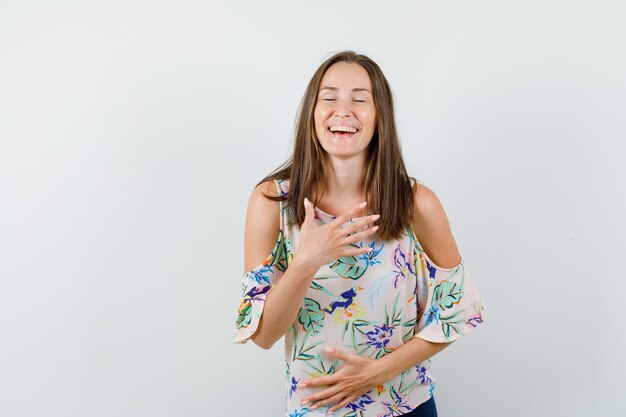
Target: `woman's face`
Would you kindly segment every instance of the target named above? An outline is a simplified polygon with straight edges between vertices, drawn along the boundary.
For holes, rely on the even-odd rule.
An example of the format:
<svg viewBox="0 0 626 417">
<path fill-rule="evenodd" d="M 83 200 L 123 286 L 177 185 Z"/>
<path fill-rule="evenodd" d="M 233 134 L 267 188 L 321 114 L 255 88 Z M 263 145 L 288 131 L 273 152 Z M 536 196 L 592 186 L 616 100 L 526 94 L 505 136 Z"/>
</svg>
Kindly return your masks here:
<svg viewBox="0 0 626 417">
<path fill-rule="evenodd" d="M 376 112 L 372 93 L 371 80 L 366 70 L 358 64 L 339 62 L 329 67 L 322 78 L 314 111 L 314 121 L 316 135 L 323 149 L 331 155 L 347 157 L 357 155 L 366 150 L 372 138 L 376 125 Z M 340 128 L 344 130 L 332 132 Z M 345 133 L 346 127 L 351 128 Z"/>
</svg>

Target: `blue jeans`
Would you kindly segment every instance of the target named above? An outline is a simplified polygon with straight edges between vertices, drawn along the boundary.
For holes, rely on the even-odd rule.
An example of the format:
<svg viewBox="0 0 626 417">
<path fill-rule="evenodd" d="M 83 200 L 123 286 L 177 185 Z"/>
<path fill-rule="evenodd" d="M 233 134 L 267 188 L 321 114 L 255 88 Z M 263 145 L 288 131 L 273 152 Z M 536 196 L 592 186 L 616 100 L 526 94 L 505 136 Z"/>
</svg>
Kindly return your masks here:
<svg viewBox="0 0 626 417">
<path fill-rule="evenodd" d="M 413 410 L 406 414 L 403 414 L 403 416 L 410 417 L 437 417 L 437 411 L 434 396 L 431 395 L 430 399 L 425 402 L 421 404 Z"/>
</svg>

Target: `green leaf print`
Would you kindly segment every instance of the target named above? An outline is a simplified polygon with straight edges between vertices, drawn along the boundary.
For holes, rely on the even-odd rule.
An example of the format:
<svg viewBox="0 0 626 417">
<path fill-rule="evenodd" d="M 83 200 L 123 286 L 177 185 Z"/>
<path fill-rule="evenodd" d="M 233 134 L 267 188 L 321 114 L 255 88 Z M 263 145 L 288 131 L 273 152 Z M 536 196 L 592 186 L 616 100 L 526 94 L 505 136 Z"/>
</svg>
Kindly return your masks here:
<svg viewBox="0 0 626 417">
<path fill-rule="evenodd" d="M 401 325 L 402 307 L 398 303 L 399 293 L 397 293 L 394 301 L 392 310 L 391 315 L 387 310 L 387 305 L 385 305 L 385 324 L 389 326 L 394 327 Z"/>
<path fill-rule="evenodd" d="M 406 396 L 412 392 L 417 386 L 420 382 L 420 380 L 418 379 L 414 379 L 411 383 L 407 385 L 404 380 L 403 377 L 399 388 L 400 393 L 404 396 Z"/>
<path fill-rule="evenodd" d="M 337 368 L 340 364 L 340 360 L 336 359 L 332 362 L 328 368 L 327 367 L 328 361 L 318 355 L 314 359 L 306 362 L 307 366 L 313 371 L 302 370 L 312 377 L 326 376 L 331 375 L 335 373 Z"/>
<path fill-rule="evenodd" d="M 352 346 L 353 347 L 358 350 L 357 331 L 362 335 L 365 333 L 359 329 L 359 327 L 368 326 L 370 323 L 367 321 L 360 319 L 355 320 L 348 320 L 345 324 L 342 333 L 342 343 L 346 344 L 345 338 L 347 334 L 351 334 L 351 338 Z"/>
<path fill-rule="evenodd" d="M 244 300 L 240 309 L 238 315 L 236 322 L 236 328 L 241 328 L 246 326 L 250 324 L 251 320 L 251 314 L 252 306 L 250 300 Z"/>
<path fill-rule="evenodd" d="M 445 280 L 438 284 L 435 288 L 433 292 L 433 304 L 437 303 L 443 310 L 451 308 L 454 304 L 459 302 L 463 295 L 463 288 L 462 286 L 450 281 Z"/>
<path fill-rule="evenodd" d="M 334 294 L 327 290 L 325 287 L 314 281 L 312 281 L 310 287 L 310 288 L 321 291 L 328 295 L 332 297 L 334 297 Z"/>
<path fill-rule="evenodd" d="M 323 326 L 323 321 L 325 313 L 321 310 L 320 304 L 316 301 L 308 297 L 304 299 L 305 303 L 304 308 L 301 308 L 298 317 L 299 322 L 307 333 L 310 332 L 315 335 L 320 333 Z"/>
<path fill-rule="evenodd" d="M 346 256 L 338 259 L 330 265 L 330 268 L 343 278 L 349 278 L 355 280 L 361 277 L 366 271 L 368 267 L 367 261 L 357 258 L 353 256 Z M 356 248 L 359 247 L 353 244 L 351 244 Z"/>
<path fill-rule="evenodd" d="M 271 255 L 273 259 L 272 264 L 276 265 L 277 269 L 283 272 L 287 270 L 287 255 L 288 251 L 287 246 L 287 240 L 282 230 L 283 229 L 279 229 L 279 236 L 277 240 L 277 243 Z"/>
<path fill-rule="evenodd" d="M 315 358 L 315 356 L 309 353 L 312 349 L 321 344 L 326 342 L 326 340 L 321 340 L 308 346 L 307 343 L 310 333 L 305 333 L 303 338 L 300 344 L 294 341 L 293 345 L 292 360 L 298 360 L 307 361 Z"/>
<path fill-rule="evenodd" d="M 409 328 L 407 332 L 403 334 L 402 339 L 405 344 L 408 341 L 414 336 L 415 332 L 415 326 L 417 322 L 417 320 L 415 317 L 410 320 L 406 322 L 402 323 L 402 327 L 407 328 Z"/>
<path fill-rule="evenodd" d="M 398 393 L 395 388 L 391 384 L 390 389 L 390 396 L 394 401 L 397 404 L 401 402 L 402 400 L 402 399 L 398 394 Z"/>
<path fill-rule="evenodd" d="M 456 313 L 451 316 L 447 317 L 440 317 L 443 332 L 448 339 L 452 330 L 458 334 L 462 334 L 460 329 L 464 325 L 465 321 L 464 319 L 455 319 L 461 313 Z"/>
</svg>

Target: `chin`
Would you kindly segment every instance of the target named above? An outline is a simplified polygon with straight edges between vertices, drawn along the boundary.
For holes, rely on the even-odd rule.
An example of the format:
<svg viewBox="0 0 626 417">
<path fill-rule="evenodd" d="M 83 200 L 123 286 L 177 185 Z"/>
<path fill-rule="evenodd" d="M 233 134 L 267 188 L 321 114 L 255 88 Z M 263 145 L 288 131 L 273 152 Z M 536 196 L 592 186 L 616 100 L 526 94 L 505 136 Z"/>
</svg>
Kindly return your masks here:
<svg viewBox="0 0 626 417">
<path fill-rule="evenodd" d="M 362 153 L 365 150 L 345 149 L 323 148 L 327 155 L 340 158 L 348 158 L 356 156 Z"/>
</svg>

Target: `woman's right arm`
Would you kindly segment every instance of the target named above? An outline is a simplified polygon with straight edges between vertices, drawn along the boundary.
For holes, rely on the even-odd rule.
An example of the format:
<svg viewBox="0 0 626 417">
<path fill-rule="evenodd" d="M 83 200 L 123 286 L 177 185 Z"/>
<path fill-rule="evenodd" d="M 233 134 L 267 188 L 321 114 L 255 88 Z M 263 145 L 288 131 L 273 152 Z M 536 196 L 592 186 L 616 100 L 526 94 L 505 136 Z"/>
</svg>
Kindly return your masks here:
<svg viewBox="0 0 626 417">
<path fill-rule="evenodd" d="M 266 296 L 263 312 L 257 328 L 251 338 L 252 342 L 267 350 L 287 332 L 295 320 L 311 282 L 319 266 L 308 264 L 301 264 L 296 257 L 292 260 L 279 281 L 273 286 Z M 244 241 L 244 270 L 248 271 L 263 262 L 272 251 L 279 234 L 280 222 L 279 202 L 270 200 L 263 196 L 262 192 L 269 195 L 278 196 L 277 191 L 273 181 L 267 181 L 257 186 L 252 193 L 248 203 L 245 226 Z"/>
<path fill-rule="evenodd" d="M 344 223 L 364 208 L 358 205 L 337 217 L 333 222 L 320 226 L 315 224 L 313 206 L 309 205 L 306 209 L 306 218 L 301 228 L 299 249 L 280 278 L 265 295 L 265 301 L 258 325 L 250 339 L 261 348 L 268 349 L 286 333 L 295 321 L 317 270 L 322 266 L 342 256 L 357 256 L 370 250 L 368 247 L 356 248 L 349 245 L 374 233 L 378 227 L 372 226 L 360 232 L 356 231 L 373 222 L 380 216 L 376 215 L 368 216 L 343 228 Z M 266 260 L 276 244 L 280 229 L 279 202 L 266 199 L 262 193 L 277 196 L 277 191 L 272 181 L 268 181 L 256 187 L 249 200 L 246 218 L 244 238 L 244 270 L 248 271 Z"/>
</svg>

